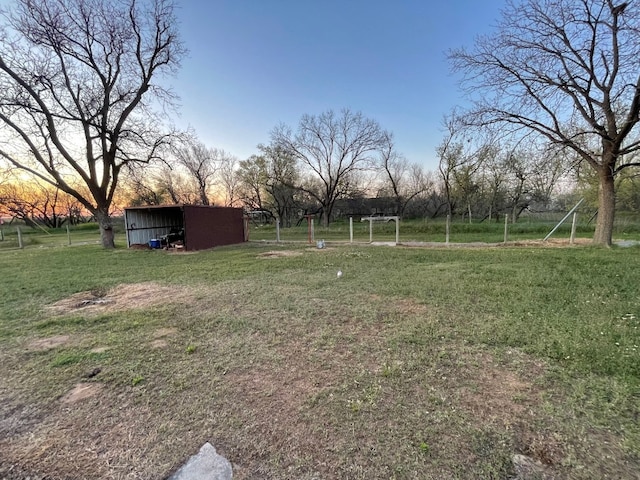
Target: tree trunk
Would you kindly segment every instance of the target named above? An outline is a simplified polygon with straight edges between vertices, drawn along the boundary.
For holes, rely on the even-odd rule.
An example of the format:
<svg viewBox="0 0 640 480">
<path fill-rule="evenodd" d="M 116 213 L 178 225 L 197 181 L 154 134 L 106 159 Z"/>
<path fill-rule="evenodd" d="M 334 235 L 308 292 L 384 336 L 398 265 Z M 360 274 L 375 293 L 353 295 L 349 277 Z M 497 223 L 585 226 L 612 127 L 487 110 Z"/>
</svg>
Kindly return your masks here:
<svg viewBox="0 0 640 480">
<path fill-rule="evenodd" d="M 101 243 L 104 248 L 115 248 L 113 225 L 111 219 L 107 209 L 98 208 L 94 214 L 99 225 L 101 238 Z"/>
<path fill-rule="evenodd" d="M 328 228 L 330 223 L 330 218 L 333 206 L 333 203 L 328 203 L 327 205 L 323 205 L 322 218 L 322 225 L 323 227 Z"/>
<path fill-rule="evenodd" d="M 614 223 L 615 211 L 615 189 L 614 178 L 612 173 L 612 169 L 608 166 L 604 166 L 598 171 L 599 177 L 598 200 L 598 211 L 597 220 L 593 243 L 609 247 L 612 243 L 612 235 Z"/>
</svg>

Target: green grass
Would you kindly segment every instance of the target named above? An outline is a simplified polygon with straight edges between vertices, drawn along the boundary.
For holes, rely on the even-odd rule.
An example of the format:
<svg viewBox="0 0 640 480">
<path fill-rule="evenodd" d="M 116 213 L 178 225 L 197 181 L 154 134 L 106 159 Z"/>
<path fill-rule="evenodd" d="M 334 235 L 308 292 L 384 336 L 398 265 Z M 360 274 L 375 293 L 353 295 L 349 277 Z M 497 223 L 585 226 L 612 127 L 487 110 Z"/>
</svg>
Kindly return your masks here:
<svg viewBox="0 0 640 480">
<path fill-rule="evenodd" d="M 324 249 L 252 243 L 191 254 L 171 254 L 161 251 L 103 250 L 97 246 L 0 251 L 0 340 L 3 374 L 0 378 L 0 412 L 30 427 L 31 435 L 17 427 L 3 431 L 12 448 L 0 449 L 0 467 L 18 462 L 26 471 L 58 478 L 73 478 L 76 460 L 84 477 L 117 478 L 124 471 L 147 478 L 163 478 L 208 440 L 235 464 L 238 478 L 509 478 L 514 474 L 511 456 L 519 452 L 542 462 L 560 478 L 617 478 L 633 478 L 640 467 L 640 313 L 638 248 L 404 248 L 341 245 Z M 79 308 L 56 313 L 45 307 L 81 291 L 109 300 L 115 286 L 151 282 L 170 288 L 127 300 L 128 304 L 91 310 Z M 59 400 L 78 382 L 101 384 L 102 396 L 62 407 Z M 69 342 L 48 350 L 28 348 L 33 340 L 69 335 Z M 89 462 L 90 452 L 99 448 L 106 462 Z M 41 453 L 26 459 L 19 452 L 27 446 Z M 85 376 L 98 366 L 102 372 L 88 381 Z"/>
</svg>

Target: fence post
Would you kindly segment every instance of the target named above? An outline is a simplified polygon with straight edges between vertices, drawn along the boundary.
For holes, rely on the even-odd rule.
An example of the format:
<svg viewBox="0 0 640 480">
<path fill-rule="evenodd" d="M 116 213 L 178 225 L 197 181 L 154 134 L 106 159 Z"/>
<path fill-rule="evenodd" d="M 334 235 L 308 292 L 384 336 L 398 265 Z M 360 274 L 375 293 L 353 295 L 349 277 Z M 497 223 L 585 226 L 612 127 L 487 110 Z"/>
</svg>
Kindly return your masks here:
<svg viewBox="0 0 640 480">
<path fill-rule="evenodd" d="M 311 218 L 311 225 L 310 223 L 311 231 L 311 239 L 310 243 L 313 243 L 315 240 L 314 220 L 315 219 Z"/>
<path fill-rule="evenodd" d="M 450 236 L 450 224 L 451 216 L 452 215 L 448 214 L 446 220 L 446 228 L 445 243 L 448 244 L 449 244 Z"/>
<path fill-rule="evenodd" d="M 575 238 L 576 228 L 577 212 L 574 212 L 573 214 L 572 225 L 571 231 L 570 244 L 574 244 Z"/>
<path fill-rule="evenodd" d="M 505 214 L 505 218 L 504 235 L 504 243 L 507 243 L 508 237 L 508 214 Z"/>
<path fill-rule="evenodd" d="M 21 227 L 17 227 L 18 244 L 20 249 L 24 248 L 23 247 L 22 234 L 20 228 Z"/>
<path fill-rule="evenodd" d="M 4 234 L 3 230 L 0 229 L 0 241 L 4 241 Z"/>
<path fill-rule="evenodd" d="M 369 219 L 370 229 L 369 227 L 370 238 L 369 242 L 372 243 L 373 239 L 373 230 L 372 226 L 373 224 L 373 220 L 371 216 Z"/>
<path fill-rule="evenodd" d="M 350 243 L 353 243 L 353 217 L 349 217 L 350 236 Z"/>
<path fill-rule="evenodd" d="M 276 242 L 280 243 L 280 220 L 278 217 L 276 220 Z"/>
<path fill-rule="evenodd" d="M 68 244 L 69 246 L 71 245 L 71 241 L 70 228 L 68 223 L 67 222 L 66 228 L 68 240 Z"/>
<path fill-rule="evenodd" d="M 399 217 L 397 217 L 395 218 L 396 228 L 396 244 L 400 243 L 399 242 Z"/>
</svg>

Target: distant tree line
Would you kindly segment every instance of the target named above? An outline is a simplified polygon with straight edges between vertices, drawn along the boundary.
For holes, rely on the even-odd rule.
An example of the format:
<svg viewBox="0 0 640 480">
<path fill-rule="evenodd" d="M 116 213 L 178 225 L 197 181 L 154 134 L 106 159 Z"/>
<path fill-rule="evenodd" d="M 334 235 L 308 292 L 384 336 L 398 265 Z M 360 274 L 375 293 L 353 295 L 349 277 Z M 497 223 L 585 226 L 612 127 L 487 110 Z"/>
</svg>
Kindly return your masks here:
<svg viewBox="0 0 640 480">
<path fill-rule="evenodd" d="M 284 228 L 298 224 L 311 214 L 327 225 L 335 219 L 373 215 L 398 216 L 405 218 L 437 218 L 449 215 L 460 221 L 471 222 L 503 221 L 506 214 L 513 223 L 525 212 L 567 211 L 580 197 L 585 197 L 591 211 L 597 210 L 597 180 L 589 169 L 582 168 L 570 151 L 529 137 L 521 138 L 514 145 L 501 139 L 500 132 L 486 133 L 464 127 L 453 113 L 443 121 L 445 133 L 436 153 L 439 161 L 437 170 L 429 171 L 419 164 L 410 162 L 395 149 L 392 134 L 382 129 L 375 121 L 346 109 L 338 113 L 329 111 L 316 116 L 303 116 L 297 131 L 280 124 L 272 131 L 270 144 L 257 146 L 257 153 L 242 161 L 224 150 L 207 146 L 192 132 L 176 135 L 163 152 L 163 161 L 153 165 L 133 166 L 125 171 L 112 213 L 125 206 L 188 204 L 240 206 L 254 222 L 273 222 L 278 218 Z M 95 219 L 75 198 L 48 184 L 20 181 L 6 172 L 0 180 L 0 216 L 19 220 L 29 225 L 37 224 L 53 227 Z M 616 179 L 619 210 L 640 212 L 640 177 L 627 172 Z"/>
<path fill-rule="evenodd" d="M 337 219 L 372 215 L 399 216 L 403 218 L 437 218 L 449 215 L 458 221 L 473 222 L 503 221 L 506 214 L 513 223 L 525 212 L 567 211 L 579 198 L 586 197 L 589 211 L 596 211 L 598 182 L 591 170 L 583 168 L 571 151 L 532 137 L 522 137 L 514 145 L 501 137 L 501 132 L 465 127 L 453 112 L 443 123 L 445 133 L 437 150 L 438 166 L 434 172 L 407 160 L 395 147 L 392 133 L 384 130 L 373 120 L 346 109 L 338 113 L 328 111 L 316 116 L 304 116 L 296 130 L 280 124 L 272 131 L 270 144 L 257 146 L 257 153 L 242 161 L 224 150 L 207 146 L 192 132 L 176 135 L 163 151 L 163 161 L 153 165 L 133 166 L 125 170 L 111 214 L 126 206 L 188 204 L 241 206 L 255 223 L 280 221 L 283 228 L 299 224 L 306 215 L 314 215 L 326 225 Z M 0 181 L 0 216 L 18 220 L 30 225 L 56 227 L 95 219 L 77 199 L 50 185 L 35 181 L 25 182 L 5 171 Z M 618 210 L 640 213 L 640 178 L 630 170 L 616 177 Z"/>
</svg>

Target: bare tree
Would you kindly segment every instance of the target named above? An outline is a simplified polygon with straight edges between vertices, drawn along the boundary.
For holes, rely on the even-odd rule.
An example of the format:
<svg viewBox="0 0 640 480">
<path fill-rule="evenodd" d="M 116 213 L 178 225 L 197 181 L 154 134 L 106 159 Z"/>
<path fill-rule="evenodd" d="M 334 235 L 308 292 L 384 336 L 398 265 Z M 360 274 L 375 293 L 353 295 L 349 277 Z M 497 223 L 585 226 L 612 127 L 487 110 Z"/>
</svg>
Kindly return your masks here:
<svg viewBox="0 0 640 480">
<path fill-rule="evenodd" d="M 158 186 L 162 191 L 166 191 L 171 203 L 176 204 L 187 204 L 185 205 L 197 204 L 199 196 L 199 192 L 193 188 L 193 184 L 192 179 L 188 177 L 179 170 L 170 166 L 165 164 L 158 174 L 156 182 Z"/>
<path fill-rule="evenodd" d="M 177 163 L 185 169 L 196 184 L 199 198 L 199 203 L 203 205 L 210 205 L 209 190 L 213 183 L 216 175 L 226 154 L 222 151 L 212 148 L 208 148 L 201 142 L 193 138 L 189 138 L 183 144 L 178 146 L 173 149 Z"/>
<path fill-rule="evenodd" d="M 455 201 L 453 195 L 453 184 L 455 177 L 454 172 L 468 161 L 467 160 L 463 141 L 458 138 L 461 137 L 461 126 L 459 118 L 455 111 L 443 118 L 443 125 L 445 129 L 445 135 L 437 150 L 439 161 L 438 169 L 443 182 L 444 194 L 447 204 L 447 214 L 451 216 L 455 208 Z"/>
<path fill-rule="evenodd" d="M 498 218 L 500 204 L 506 196 L 506 189 L 507 175 L 503 163 L 498 157 L 498 151 L 496 154 L 489 157 L 482 165 L 482 173 L 486 190 L 488 190 L 488 206 L 487 216 L 490 222 L 494 215 Z"/>
<path fill-rule="evenodd" d="M 168 192 L 160 179 L 161 175 L 147 166 L 144 168 L 135 168 L 132 163 L 121 181 L 126 192 L 126 203 L 132 206 L 155 205 L 161 205 L 167 202 Z"/>
<path fill-rule="evenodd" d="M 56 228 L 61 226 L 67 218 L 73 224 L 75 219 L 70 214 L 73 203 L 63 191 L 48 184 L 41 184 L 36 181 L 27 182 L 23 179 L 0 184 L 0 216 L 6 215 L 22 221 L 29 226 L 43 225 L 47 227 Z"/>
<path fill-rule="evenodd" d="M 321 183 L 321 190 L 307 188 L 305 191 L 319 202 L 322 207 L 322 217 L 325 226 L 329 224 L 335 201 L 349 191 L 354 174 L 372 168 L 377 153 L 384 148 L 390 137 L 375 120 L 366 118 L 360 112 L 356 113 L 344 108 L 338 115 L 330 110 L 317 116 L 303 115 L 295 134 L 289 127 L 282 125 L 272 131 L 272 143 L 288 152 L 315 176 Z"/>
<path fill-rule="evenodd" d="M 239 202 L 241 194 L 241 179 L 237 171 L 239 162 L 238 158 L 222 150 L 216 150 L 218 165 L 217 183 L 222 194 L 222 200 L 225 206 L 231 207 L 236 205 Z"/>
<path fill-rule="evenodd" d="M 172 103 L 172 94 L 154 81 L 163 74 L 174 72 L 184 51 L 177 34 L 177 24 L 172 0 L 16 0 L 15 6 L 4 15 L 5 23 L 0 51 L 0 158 L 75 197 L 99 222 L 103 247 L 115 247 L 110 211 L 122 168 L 131 163 L 146 163 L 158 157 L 158 148 L 166 141 L 150 111 L 151 99 Z"/>
<path fill-rule="evenodd" d="M 552 142 L 571 149 L 597 173 L 599 185 L 599 208 L 594 243 L 611 245 L 615 208 L 615 190 L 614 177 L 621 169 L 640 165 L 624 159 L 640 148 L 637 124 L 640 118 L 640 65 L 637 60 L 640 55 L 640 3 L 609 0 L 526 0 L 520 3 L 509 0 L 495 33 L 478 39 L 473 50 L 458 49 L 449 54 L 455 69 L 466 74 L 462 84 L 479 95 L 471 113 L 475 124 L 504 123 L 536 132 Z"/>
<path fill-rule="evenodd" d="M 239 162 L 237 174 L 240 182 L 240 198 L 246 208 L 250 210 L 257 210 L 263 212 L 268 212 L 266 197 L 267 197 L 266 187 L 268 179 L 267 168 L 267 163 L 263 155 L 253 155 L 247 159 Z"/>
<path fill-rule="evenodd" d="M 428 190 L 431 186 L 424 171 L 420 165 L 410 162 L 395 150 L 391 137 L 381 150 L 379 160 L 384 179 L 383 181 L 384 191 L 388 191 L 394 199 L 396 214 L 402 217 L 407 206 L 412 200 Z"/>
<path fill-rule="evenodd" d="M 262 157 L 265 161 L 266 175 L 266 180 L 265 189 L 269 196 L 271 205 L 271 209 L 275 211 L 277 217 L 281 219 L 283 226 L 290 227 L 294 219 L 296 207 L 299 203 L 300 184 L 301 185 L 299 173 L 296 163 L 296 159 L 287 151 L 272 145 L 259 145 L 258 147 L 262 153 Z"/>
</svg>

